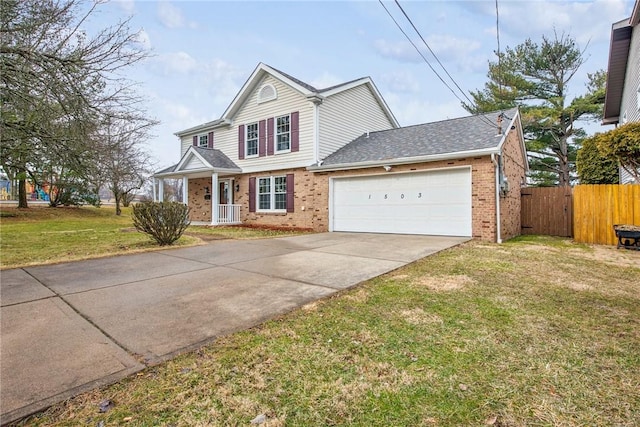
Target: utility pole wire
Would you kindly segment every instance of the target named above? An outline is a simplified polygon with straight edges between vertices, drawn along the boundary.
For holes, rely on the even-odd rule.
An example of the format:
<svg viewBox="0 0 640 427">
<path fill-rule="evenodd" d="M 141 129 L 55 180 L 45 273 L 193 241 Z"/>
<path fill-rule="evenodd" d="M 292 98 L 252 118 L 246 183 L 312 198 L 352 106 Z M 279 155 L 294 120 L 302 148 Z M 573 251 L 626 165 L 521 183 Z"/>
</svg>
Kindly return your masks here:
<svg viewBox="0 0 640 427">
<path fill-rule="evenodd" d="M 499 17 L 499 13 L 498 0 L 495 0 L 496 16 L 496 29 L 497 47 L 498 69 L 498 80 L 500 97 L 504 96 L 503 95 L 502 82 L 503 75 L 502 77 L 501 55 L 500 38 Z"/>
<path fill-rule="evenodd" d="M 380 3 L 390 17 L 405 37 L 407 39 L 429 67 L 438 78 L 460 102 L 464 104 L 465 102 L 451 87 L 434 68 L 421 51 L 393 16 L 381 0 L 379 0 Z M 418 35 L 434 57 L 440 66 L 462 94 L 467 100 L 471 106 L 475 108 L 475 104 L 466 94 L 448 72 L 421 34 L 397 0 L 395 0 L 396 5 L 397 5 Z M 486 124 L 487 124 L 494 129 L 496 125 L 484 115 L 481 114 L 477 116 Z"/>
<path fill-rule="evenodd" d="M 418 35 L 424 44 L 440 66 L 444 71 L 449 78 L 468 101 L 472 104 L 474 103 L 466 94 L 464 90 L 460 87 L 456 81 L 450 74 L 426 41 L 411 19 L 400 4 L 398 0 L 395 0 L 395 3 L 399 9 L 400 9 L 407 20 L 411 25 L 414 30 Z"/>
<path fill-rule="evenodd" d="M 418 47 L 409 36 L 387 8 L 381 0 L 378 0 L 396 26 L 422 58 L 422 59 L 445 86 L 460 102 L 464 104 L 464 102 L 452 88 L 444 80 L 433 67 L 429 61 Z M 472 107 L 477 108 L 474 103 L 465 93 L 447 71 L 429 45 L 422 36 L 418 30 L 397 0 L 396 3 L 415 31 L 420 37 L 438 63 L 460 91 L 469 102 Z M 477 114 L 478 118 L 485 124 L 486 124 L 492 128 L 496 128 L 496 123 L 493 122 L 483 114 Z"/>
</svg>

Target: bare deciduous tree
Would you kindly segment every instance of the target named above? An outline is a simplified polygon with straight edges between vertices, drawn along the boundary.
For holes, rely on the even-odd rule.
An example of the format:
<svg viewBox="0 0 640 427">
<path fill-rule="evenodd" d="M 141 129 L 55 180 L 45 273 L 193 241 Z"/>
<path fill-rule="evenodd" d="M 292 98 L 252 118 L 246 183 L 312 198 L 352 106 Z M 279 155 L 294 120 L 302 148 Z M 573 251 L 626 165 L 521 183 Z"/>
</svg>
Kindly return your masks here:
<svg viewBox="0 0 640 427">
<path fill-rule="evenodd" d="M 104 123 L 107 119 L 140 114 L 143 100 L 135 93 L 133 84 L 121 74 L 124 69 L 146 58 L 149 54 L 140 46 L 138 34 L 130 31 L 126 20 L 91 34 L 84 30 L 88 18 L 100 7 L 100 2 L 91 3 L 88 8 L 82 9 L 87 4 L 82 0 L 2 0 L 0 11 L 0 75 L 1 103 L 0 164 L 20 179 L 19 207 L 28 207 L 23 183 L 29 174 L 36 175 L 35 171 L 48 159 L 43 157 L 55 152 L 90 152 L 93 134 L 97 124 Z M 92 165 L 91 156 L 81 156 L 75 164 L 64 166 L 81 175 Z"/>
</svg>

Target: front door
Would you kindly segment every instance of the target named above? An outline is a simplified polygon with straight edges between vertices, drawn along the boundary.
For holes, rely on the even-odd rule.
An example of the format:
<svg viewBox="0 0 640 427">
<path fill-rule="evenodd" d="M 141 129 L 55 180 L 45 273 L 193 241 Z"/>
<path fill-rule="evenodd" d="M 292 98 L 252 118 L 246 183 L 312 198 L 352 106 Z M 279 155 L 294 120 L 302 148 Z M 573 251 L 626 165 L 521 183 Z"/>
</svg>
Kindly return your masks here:
<svg viewBox="0 0 640 427">
<path fill-rule="evenodd" d="M 232 181 L 229 179 L 219 181 L 218 196 L 219 205 L 218 208 L 218 220 L 222 223 L 228 223 L 233 222 L 233 208 L 231 205 L 233 202 L 233 196 Z"/>
<path fill-rule="evenodd" d="M 220 205 L 224 205 L 229 204 L 229 182 L 230 181 L 226 180 L 224 181 L 220 181 L 219 184 L 219 192 L 218 190 L 219 198 L 219 203 Z"/>
</svg>

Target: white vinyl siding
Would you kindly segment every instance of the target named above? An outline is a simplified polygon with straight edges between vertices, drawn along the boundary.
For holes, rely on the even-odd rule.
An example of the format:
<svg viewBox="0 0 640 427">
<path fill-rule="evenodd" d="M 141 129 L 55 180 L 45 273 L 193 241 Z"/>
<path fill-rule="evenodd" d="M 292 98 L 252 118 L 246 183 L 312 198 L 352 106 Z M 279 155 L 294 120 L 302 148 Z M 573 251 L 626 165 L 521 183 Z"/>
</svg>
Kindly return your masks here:
<svg viewBox="0 0 640 427">
<path fill-rule="evenodd" d="M 319 108 L 320 123 L 319 132 L 320 145 L 319 150 L 319 158 L 323 159 L 359 136 L 367 132 L 389 129 L 394 127 L 368 86 L 361 85 L 326 98 Z"/>
<path fill-rule="evenodd" d="M 190 136 L 184 136 L 181 138 L 180 155 L 180 159 L 184 155 L 189 148 L 193 145 L 193 135 L 188 135 Z"/>
<path fill-rule="evenodd" d="M 186 163 L 183 167 L 182 169 L 188 170 L 191 169 L 199 169 L 205 167 L 205 166 L 198 157 L 192 155 L 190 159 L 188 159 Z"/>
<path fill-rule="evenodd" d="M 636 25 L 633 30 L 630 46 L 621 104 L 621 114 L 626 111 L 627 115 L 627 122 L 635 122 L 640 121 L 640 111 L 638 107 L 640 103 L 638 99 L 640 86 L 640 25 Z"/>
<path fill-rule="evenodd" d="M 233 125 L 222 129 L 216 129 L 215 136 L 215 148 L 220 149 L 246 173 L 309 166 L 314 162 L 314 106 L 302 94 L 269 75 L 267 75 L 256 85 L 254 90 L 233 119 Z M 242 160 L 238 160 L 238 126 L 270 118 L 274 118 L 274 127 L 275 129 L 275 118 L 299 111 L 299 151 L 283 153 L 269 156 L 251 158 Z M 277 99 L 271 101 L 258 104 L 257 100 L 258 92 L 266 83 L 274 86 L 278 94 Z M 276 139 L 274 130 L 274 152 L 278 153 L 275 148 Z"/>
</svg>

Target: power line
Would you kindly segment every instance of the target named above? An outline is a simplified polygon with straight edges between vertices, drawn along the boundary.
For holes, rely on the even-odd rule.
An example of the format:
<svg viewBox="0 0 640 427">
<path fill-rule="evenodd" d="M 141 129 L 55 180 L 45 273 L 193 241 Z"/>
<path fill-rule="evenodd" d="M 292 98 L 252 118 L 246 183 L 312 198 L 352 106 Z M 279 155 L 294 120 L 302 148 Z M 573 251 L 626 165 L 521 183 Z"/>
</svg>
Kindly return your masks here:
<svg viewBox="0 0 640 427">
<path fill-rule="evenodd" d="M 411 25 L 429 51 L 436 60 L 440 66 L 444 71 L 457 88 L 465 97 L 469 101 L 472 106 L 474 102 L 467 96 L 464 90 L 460 87 L 456 81 L 450 74 L 426 41 L 411 19 L 400 4 L 398 0 L 395 0 L 395 3 L 399 9 L 400 9 L 407 20 Z"/>
<path fill-rule="evenodd" d="M 417 46 L 411 39 L 390 12 L 381 0 L 379 2 L 396 25 L 422 58 L 423 60 L 429 67 L 438 78 L 451 92 L 460 102 L 465 103 L 457 94 L 444 80 L 433 67 L 420 50 Z"/>
<path fill-rule="evenodd" d="M 474 102 L 468 97 L 464 91 L 450 74 L 426 41 L 411 19 L 399 3 L 398 0 L 394 0 L 396 4 L 429 51 L 444 71 L 460 92 L 467 100 L 472 108 L 477 108 Z M 438 78 L 463 105 L 464 101 L 438 73 L 416 45 L 393 16 L 381 0 L 379 0 L 380 3 L 396 25 L 429 67 Z M 497 126 L 481 113 L 477 116 L 486 124 L 493 128 Z"/>
<path fill-rule="evenodd" d="M 496 18 L 496 32 L 497 46 L 498 68 L 498 79 L 499 91 L 501 98 L 503 93 L 502 84 L 502 72 L 501 59 L 500 38 L 499 15 L 498 0 L 495 0 Z"/>
</svg>

